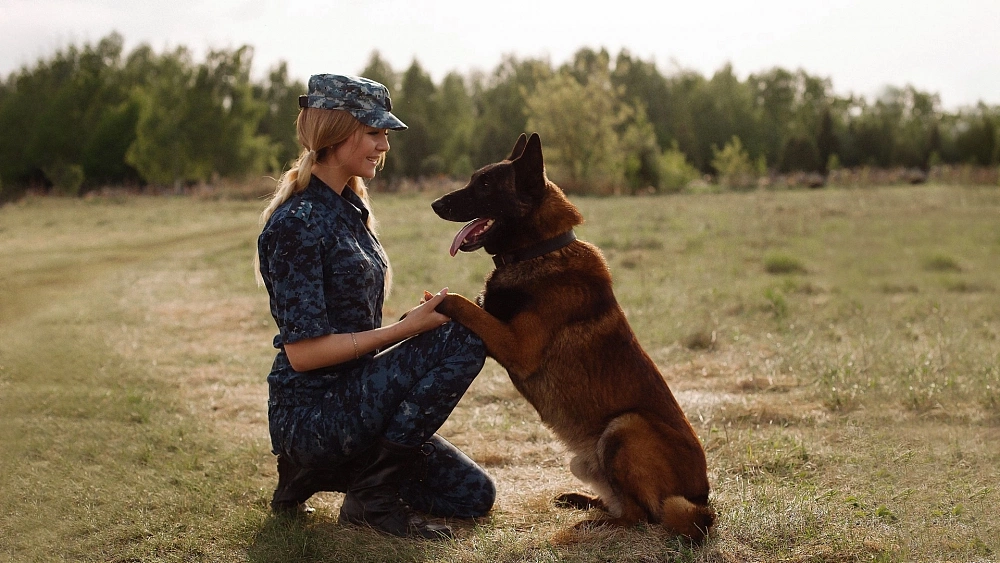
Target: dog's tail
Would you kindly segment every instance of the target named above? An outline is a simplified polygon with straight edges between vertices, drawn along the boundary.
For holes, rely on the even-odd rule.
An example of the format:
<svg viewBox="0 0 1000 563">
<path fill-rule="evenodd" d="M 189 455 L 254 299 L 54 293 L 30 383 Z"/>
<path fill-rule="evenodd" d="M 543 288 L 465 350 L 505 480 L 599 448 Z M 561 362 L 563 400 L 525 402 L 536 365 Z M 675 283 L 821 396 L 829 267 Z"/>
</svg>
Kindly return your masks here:
<svg viewBox="0 0 1000 563">
<path fill-rule="evenodd" d="M 695 542 L 701 542 L 708 533 L 715 522 L 716 516 L 715 510 L 706 504 L 696 504 L 682 496 L 678 495 L 668 497 L 661 502 L 662 524 L 677 533 L 688 537 Z"/>
</svg>

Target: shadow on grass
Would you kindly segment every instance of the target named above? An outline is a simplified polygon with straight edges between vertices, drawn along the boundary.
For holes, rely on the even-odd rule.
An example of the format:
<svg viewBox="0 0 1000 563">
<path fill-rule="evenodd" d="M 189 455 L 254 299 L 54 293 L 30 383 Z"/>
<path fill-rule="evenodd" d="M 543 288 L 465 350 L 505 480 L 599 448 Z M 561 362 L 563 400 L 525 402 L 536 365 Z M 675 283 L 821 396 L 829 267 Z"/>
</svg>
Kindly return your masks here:
<svg viewBox="0 0 1000 563">
<path fill-rule="evenodd" d="M 447 541 L 432 541 L 391 537 L 370 530 L 340 525 L 337 521 L 320 516 L 290 518 L 268 516 L 254 535 L 246 559 L 253 563 L 286 562 L 296 563 L 330 561 L 349 563 L 434 561 L 452 561 L 469 563 L 507 561 L 561 562 L 648 561 L 694 561 L 711 559 L 710 555 L 718 552 L 711 539 L 703 546 L 695 546 L 655 528 L 641 526 L 631 529 L 600 528 L 580 531 L 568 529 L 552 534 L 537 529 L 519 530 L 460 521 L 448 522 L 455 528 L 457 539 Z"/>
<path fill-rule="evenodd" d="M 248 551 L 248 561 L 255 563 L 278 562 L 306 562 L 333 561 L 349 563 L 440 560 L 446 559 L 449 546 L 454 547 L 454 542 L 436 542 L 392 537 L 370 530 L 340 524 L 335 520 L 319 516 L 297 517 L 280 517 L 268 516 L 254 536 Z"/>
</svg>

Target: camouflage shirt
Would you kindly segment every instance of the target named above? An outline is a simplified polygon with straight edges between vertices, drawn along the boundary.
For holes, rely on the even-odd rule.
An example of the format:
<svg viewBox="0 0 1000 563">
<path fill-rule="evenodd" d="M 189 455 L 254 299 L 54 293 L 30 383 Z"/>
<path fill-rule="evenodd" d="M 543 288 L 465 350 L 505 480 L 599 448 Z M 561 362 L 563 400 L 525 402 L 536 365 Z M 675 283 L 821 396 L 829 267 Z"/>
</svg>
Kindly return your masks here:
<svg viewBox="0 0 1000 563">
<path fill-rule="evenodd" d="M 292 369 L 284 350 L 284 344 L 334 333 L 362 332 L 381 326 L 387 258 L 378 240 L 365 226 L 369 211 L 358 196 L 346 186 L 340 196 L 313 175 L 308 187 L 277 208 L 267 222 L 258 239 L 261 274 L 270 297 L 270 309 L 279 331 L 272 343 L 278 351 L 268 378 L 272 402 L 298 398 L 318 398 L 316 391 L 328 386 L 339 371 L 354 367 L 374 356 L 370 353 L 359 360 L 303 374 Z"/>
</svg>

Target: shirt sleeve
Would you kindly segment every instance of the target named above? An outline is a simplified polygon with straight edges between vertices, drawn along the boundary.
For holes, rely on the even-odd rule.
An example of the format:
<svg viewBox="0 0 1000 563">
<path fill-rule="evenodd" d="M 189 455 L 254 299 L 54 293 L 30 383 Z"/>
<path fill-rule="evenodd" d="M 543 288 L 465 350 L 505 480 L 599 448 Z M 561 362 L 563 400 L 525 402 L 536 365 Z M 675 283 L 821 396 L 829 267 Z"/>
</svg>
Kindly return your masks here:
<svg viewBox="0 0 1000 563">
<path fill-rule="evenodd" d="M 272 289 L 272 311 L 280 332 L 280 341 L 285 344 L 336 332 L 330 325 L 324 290 L 324 271 L 323 260 L 325 253 L 324 239 L 305 221 L 294 217 L 288 217 L 275 226 L 268 260 Z"/>
</svg>

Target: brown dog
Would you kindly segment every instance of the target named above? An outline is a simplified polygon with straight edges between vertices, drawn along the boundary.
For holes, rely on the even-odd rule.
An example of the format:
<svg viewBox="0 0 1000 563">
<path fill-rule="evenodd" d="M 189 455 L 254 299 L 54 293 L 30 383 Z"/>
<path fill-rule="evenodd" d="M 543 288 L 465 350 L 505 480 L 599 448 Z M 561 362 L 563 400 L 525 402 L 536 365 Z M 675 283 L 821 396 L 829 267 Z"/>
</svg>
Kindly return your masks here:
<svg viewBox="0 0 1000 563">
<path fill-rule="evenodd" d="M 597 247 L 575 239 L 572 228 L 584 219 L 559 188 L 545 177 L 540 137 L 521 135 L 509 158 L 476 171 L 468 185 L 433 202 L 432 207 L 443 220 L 470 221 L 455 238 L 450 253 L 483 249 L 494 257 L 496 268 L 488 277 L 478 305 L 457 294 L 449 294 L 437 309 L 477 333 L 484 341 L 489 354 L 507 370 L 514 385 L 537 410 L 542 420 L 573 451 L 572 473 L 598 491 L 598 499 L 576 493 L 560 495 L 558 503 L 580 508 L 601 507 L 611 515 L 584 523 L 628 525 L 642 521 L 657 523 L 700 542 L 716 519 L 711 507 L 705 455 L 697 436 L 650 357 L 642 349 L 615 298 L 609 268 Z"/>
</svg>

